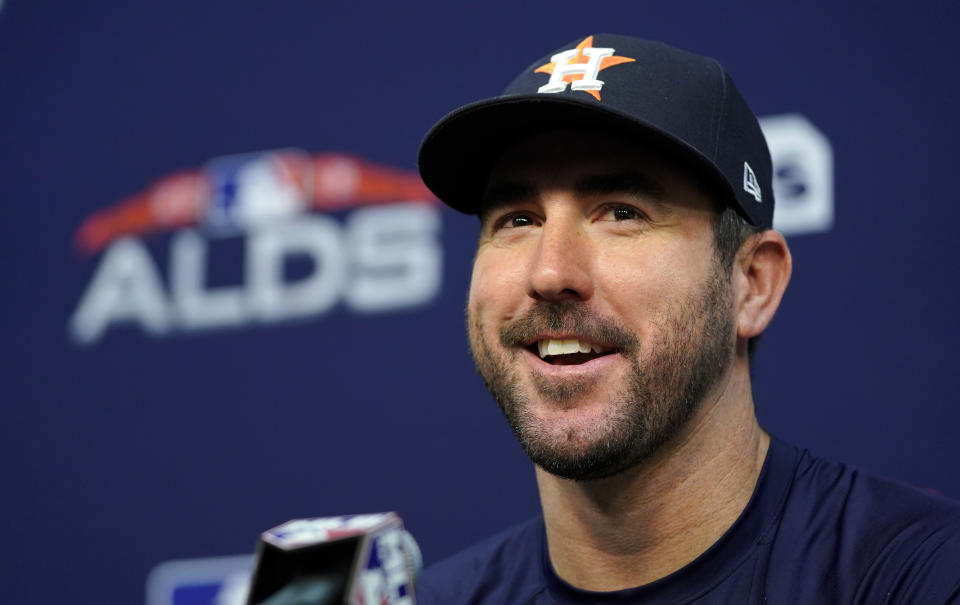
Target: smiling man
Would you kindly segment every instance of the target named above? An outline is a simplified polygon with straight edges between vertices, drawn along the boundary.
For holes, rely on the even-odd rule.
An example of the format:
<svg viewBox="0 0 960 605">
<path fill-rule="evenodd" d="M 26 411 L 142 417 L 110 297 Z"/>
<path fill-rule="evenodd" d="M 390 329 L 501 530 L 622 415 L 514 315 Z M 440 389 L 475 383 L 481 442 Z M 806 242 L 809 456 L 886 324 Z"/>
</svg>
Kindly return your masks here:
<svg viewBox="0 0 960 605">
<path fill-rule="evenodd" d="M 425 138 L 419 157 L 423 181 L 448 205 L 481 218 L 468 304 L 468 334 L 477 368 L 535 467 L 544 514 L 428 569 L 417 589 L 420 603 L 947 603 L 960 597 L 960 509 L 955 503 L 878 479 L 771 438 L 757 423 L 750 383 L 750 358 L 757 340 L 774 315 L 791 275 L 791 255 L 782 235 L 771 229 L 774 203 L 769 152 L 754 115 L 718 62 L 657 43 L 622 36 L 598 35 L 579 40 L 535 62 L 511 83 L 502 96 L 468 105 L 443 118 Z"/>
</svg>

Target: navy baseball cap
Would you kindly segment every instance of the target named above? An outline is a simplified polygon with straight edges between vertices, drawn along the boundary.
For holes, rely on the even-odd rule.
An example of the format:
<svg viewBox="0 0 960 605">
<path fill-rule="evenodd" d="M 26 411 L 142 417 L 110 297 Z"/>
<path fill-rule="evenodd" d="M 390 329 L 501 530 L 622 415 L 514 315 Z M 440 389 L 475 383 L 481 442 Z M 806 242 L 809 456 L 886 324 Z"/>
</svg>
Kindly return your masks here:
<svg viewBox="0 0 960 605">
<path fill-rule="evenodd" d="M 734 206 L 751 224 L 765 229 L 772 226 L 774 203 L 770 154 L 759 123 L 728 74 L 717 61 L 668 46 L 663 43 L 619 35 L 599 34 L 574 41 L 535 61 L 509 84 L 502 95 L 463 106 L 444 117 L 428 132 L 420 147 L 418 164 L 422 180 L 442 202 L 464 213 L 478 214 L 480 198 L 494 164 L 502 153 L 523 137 L 550 130 L 597 129 L 632 137 L 665 153 L 694 171 L 721 202 Z"/>
</svg>

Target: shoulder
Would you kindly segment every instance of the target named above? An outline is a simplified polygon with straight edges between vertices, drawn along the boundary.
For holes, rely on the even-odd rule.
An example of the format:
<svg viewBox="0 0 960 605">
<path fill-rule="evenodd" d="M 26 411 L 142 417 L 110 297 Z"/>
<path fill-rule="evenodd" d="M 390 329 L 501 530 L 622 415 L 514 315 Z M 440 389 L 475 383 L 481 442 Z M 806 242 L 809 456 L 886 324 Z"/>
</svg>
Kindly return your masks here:
<svg viewBox="0 0 960 605">
<path fill-rule="evenodd" d="M 424 569 L 417 584 L 417 602 L 428 605 L 435 603 L 488 603 L 524 602 L 533 598 L 544 586 L 541 557 L 543 541 L 543 520 L 539 516 L 497 534 L 454 555 Z"/>
<path fill-rule="evenodd" d="M 785 558 L 803 557 L 806 563 L 831 572 L 823 577 L 828 584 L 835 584 L 829 592 L 848 595 L 856 602 L 869 602 L 877 597 L 886 603 L 945 603 L 960 586 L 960 503 L 930 492 L 877 476 L 856 467 L 829 461 L 804 452 L 800 456 L 778 538 L 792 553 Z"/>
<path fill-rule="evenodd" d="M 809 523 L 837 523 L 850 530 L 859 529 L 865 533 L 887 537 L 904 532 L 941 529 L 947 531 L 960 530 L 960 502 L 946 498 L 932 491 L 919 489 L 902 482 L 880 477 L 857 467 L 822 459 L 804 451 L 800 457 L 790 498 L 790 507 L 807 512 L 804 519 Z"/>
</svg>

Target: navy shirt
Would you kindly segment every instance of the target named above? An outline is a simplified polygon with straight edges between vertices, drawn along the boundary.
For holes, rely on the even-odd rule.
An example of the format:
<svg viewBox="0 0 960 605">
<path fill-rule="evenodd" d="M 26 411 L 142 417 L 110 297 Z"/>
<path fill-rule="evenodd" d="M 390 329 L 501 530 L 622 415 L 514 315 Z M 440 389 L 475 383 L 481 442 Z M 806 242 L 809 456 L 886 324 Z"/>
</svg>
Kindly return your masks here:
<svg viewBox="0 0 960 605">
<path fill-rule="evenodd" d="M 576 589 L 557 576 L 548 558 L 543 520 L 539 517 L 504 532 L 424 570 L 417 588 L 417 605 L 626 604 L 675 605 L 685 603 L 720 603 L 768 605 L 827 604 L 929 604 L 960 603 L 960 503 L 869 475 L 855 468 L 823 460 L 773 438 L 752 498 L 734 525 L 707 551 L 678 571 L 647 585 L 615 592 L 593 592 Z"/>
</svg>

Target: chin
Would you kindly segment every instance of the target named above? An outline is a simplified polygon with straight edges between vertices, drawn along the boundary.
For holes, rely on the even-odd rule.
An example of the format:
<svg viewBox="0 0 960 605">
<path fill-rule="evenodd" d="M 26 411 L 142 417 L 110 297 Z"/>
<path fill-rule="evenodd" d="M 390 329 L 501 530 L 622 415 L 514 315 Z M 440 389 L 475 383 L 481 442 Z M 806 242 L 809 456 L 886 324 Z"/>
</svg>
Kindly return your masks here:
<svg viewBox="0 0 960 605">
<path fill-rule="evenodd" d="M 650 435 L 636 424 L 636 417 L 621 407 L 613 406 L 609 402 L 580 405 L 563 410 L 550 406 L 539 414 L 530 409 L 508 413 L 508 419 L 522 447 L 530 459 L 540 468 L 562 478 L 580 481 L 604 478 L 620 473 L 643 459 L 651 448 L 643 436 Z"/>
</svg>

